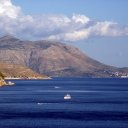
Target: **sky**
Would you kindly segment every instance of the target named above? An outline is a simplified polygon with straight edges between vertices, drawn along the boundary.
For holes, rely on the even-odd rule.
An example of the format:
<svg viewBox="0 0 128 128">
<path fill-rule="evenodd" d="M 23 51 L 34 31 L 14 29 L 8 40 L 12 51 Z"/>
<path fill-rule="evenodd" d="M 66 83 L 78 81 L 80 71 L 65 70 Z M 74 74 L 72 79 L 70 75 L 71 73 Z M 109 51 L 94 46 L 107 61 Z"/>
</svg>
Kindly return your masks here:
<svg viewBox="0 0 128 128">
<path fill-rule="evenodd" d="M 127 57 L 128 53 L 128 19 L 127 14 L 128 10 L 127 5 L 128 7 L 128 0 L 68 0 L 10 0 L 0 0 L 0 36 L 4 35 L 9 34 L 13 35 L 19 38 L 30 40 L 40 40 L 44 39 L 51 40 L 58 40 L 65 43 L 73 45 L 81 49 L 85 53 L 89 56 L 105 64 L 120 67 L 128 67 L 128 61 Z"/>
</svg>

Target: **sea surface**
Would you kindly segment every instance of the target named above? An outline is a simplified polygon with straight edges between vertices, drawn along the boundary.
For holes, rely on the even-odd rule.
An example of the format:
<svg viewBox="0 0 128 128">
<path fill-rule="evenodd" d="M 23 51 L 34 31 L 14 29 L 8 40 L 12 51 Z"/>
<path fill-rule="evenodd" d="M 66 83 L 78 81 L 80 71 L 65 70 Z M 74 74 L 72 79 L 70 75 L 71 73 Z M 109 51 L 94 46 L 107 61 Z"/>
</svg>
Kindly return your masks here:
<svg viewBox="0 0 128 128">
<path fill-rule="evenodd" d="M 16 86 L 5 86 L 0 88 L 0 128 L 128 128 L 128 79 L 98 79 L 76 78 L 55 78 L 51 80 L 15 80 Z M 67 94 L 70 94 L 72 98 L 69 100 L 64 100 L 64 96 Z"/>
</svg>

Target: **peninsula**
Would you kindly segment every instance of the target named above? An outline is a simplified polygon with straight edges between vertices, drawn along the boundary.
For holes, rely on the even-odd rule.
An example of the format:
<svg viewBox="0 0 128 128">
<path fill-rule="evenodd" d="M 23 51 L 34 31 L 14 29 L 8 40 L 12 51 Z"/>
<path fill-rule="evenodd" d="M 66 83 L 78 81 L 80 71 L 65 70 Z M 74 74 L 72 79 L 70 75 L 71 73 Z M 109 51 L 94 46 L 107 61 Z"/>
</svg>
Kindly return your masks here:
<svg viewBox="0 0 128 128">
<path fill-rule="evenodd" d="M 2 75 L 3 73 L 4 79 L 49 79 L 49 77 L 45 75 L 41 75 L 35 72 L 29 68 L 25 66 L 13 64 L 4 63 L 0 63 L 0 71 Z"/>
</svg>

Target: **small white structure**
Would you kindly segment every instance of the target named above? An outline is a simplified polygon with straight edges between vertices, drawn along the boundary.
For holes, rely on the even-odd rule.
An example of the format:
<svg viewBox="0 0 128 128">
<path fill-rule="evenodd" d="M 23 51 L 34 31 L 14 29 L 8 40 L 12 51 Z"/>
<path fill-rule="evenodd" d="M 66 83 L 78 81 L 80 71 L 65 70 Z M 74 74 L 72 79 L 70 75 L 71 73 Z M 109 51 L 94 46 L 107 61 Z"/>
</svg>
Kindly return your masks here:
<svg viewBox="0 0 128 128">
<path fill-rule="evenodd" d="M 65 100 L 70 100 L 71 99 L 71 95 L 70 94 L 66 94 L 64 97 Z"/>
</svg>

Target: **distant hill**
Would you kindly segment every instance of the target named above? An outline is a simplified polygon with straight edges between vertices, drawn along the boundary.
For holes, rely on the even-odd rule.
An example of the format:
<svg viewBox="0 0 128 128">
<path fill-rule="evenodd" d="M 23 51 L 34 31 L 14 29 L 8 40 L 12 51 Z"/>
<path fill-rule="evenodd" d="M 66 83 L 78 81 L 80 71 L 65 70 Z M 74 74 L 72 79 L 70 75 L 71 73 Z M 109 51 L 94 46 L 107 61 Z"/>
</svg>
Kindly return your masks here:
<svg viewBox="0 0 128 128">
<path fill-rule="evenodd" d="M 77 77 L 117 77 L 124 74 L 128 73 L 128 69 L 127 68 L 123 68 L 123 69 L 110 66 L 101 63 L 89 57 L 73 46 L 64 44 L 59 42 L 51 41 L 53 42 L 43 40 L 41 41 L 24 41 L 8 35 L 7 36 L 1 37 L 0 40 L 0 61 L 4 63 L 12 64 L 16 64 L 26 66 L 37 72 L 41 74 L 45 74 L 49 76 L 56 77 L 56 76 L 63 77 L 69 77 L 67 76 Z"/>
<path fill-rule="evenodd" d="M 47 76 L 38 74 L 39 73 L 36 73 L 30 69 L 24 66 L 11 64 L 1 63 L 0 64 L 0 77 L 3 78 L 3 76 L 6 77 L 10 77 L 19 78 L 17 77 L 22 78 L 35 78 L 33 77 L 38 78 L 44 79 L 42 78 L 49 78 Z"/>
</svg>

